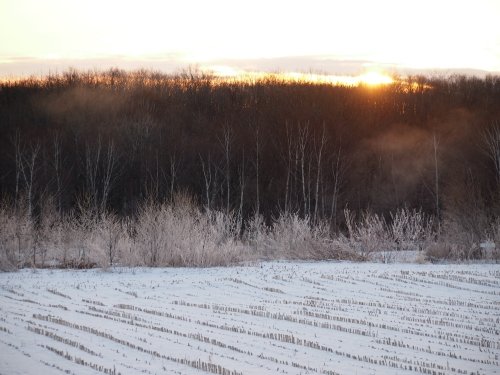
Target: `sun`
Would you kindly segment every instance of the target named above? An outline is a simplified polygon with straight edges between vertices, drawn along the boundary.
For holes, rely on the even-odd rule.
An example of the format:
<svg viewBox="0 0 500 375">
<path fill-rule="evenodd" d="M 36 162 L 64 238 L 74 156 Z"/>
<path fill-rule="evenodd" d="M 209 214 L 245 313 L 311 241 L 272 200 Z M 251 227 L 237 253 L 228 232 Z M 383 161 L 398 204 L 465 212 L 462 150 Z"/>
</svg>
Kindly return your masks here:
<svg viewBox="0 0 500 375">
<path fill-rule="evenodd" d="M 371 86 L 375 86 L 389 84 L 393 83 L 394 81 L 390 76 L 380 72 L 376 71 L 372 71 L 368 72 L 358 76 L 357 79 L 359 84 L 363 84 Z"/>
</svg>

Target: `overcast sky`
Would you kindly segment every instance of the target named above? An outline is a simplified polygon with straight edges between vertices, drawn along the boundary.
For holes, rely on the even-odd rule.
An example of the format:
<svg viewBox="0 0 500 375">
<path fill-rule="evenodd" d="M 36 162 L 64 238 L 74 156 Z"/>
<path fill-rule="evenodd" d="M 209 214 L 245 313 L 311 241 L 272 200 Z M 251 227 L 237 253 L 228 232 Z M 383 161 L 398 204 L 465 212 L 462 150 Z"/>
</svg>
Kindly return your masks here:
<svg viewBox="0 0 500 375">
<path fill-rule="evenodd" d="M 39 75 L 74 67 L 82 69 L 105 69 L 112 67 L 131 69 L 142 67 L 174 71 L 196 64 L 201 67 L 229 67 L 246 70 L 320 72 L 335 74 L 357 74 L 373 68 L 394 72 L 457 71 L 478 73 L 491 72 L 500 73 L 500 0 L 329 0 L 288 1 L 284 0 L 162 0 L 0 0 L 0 76 Z"/>
</svg>

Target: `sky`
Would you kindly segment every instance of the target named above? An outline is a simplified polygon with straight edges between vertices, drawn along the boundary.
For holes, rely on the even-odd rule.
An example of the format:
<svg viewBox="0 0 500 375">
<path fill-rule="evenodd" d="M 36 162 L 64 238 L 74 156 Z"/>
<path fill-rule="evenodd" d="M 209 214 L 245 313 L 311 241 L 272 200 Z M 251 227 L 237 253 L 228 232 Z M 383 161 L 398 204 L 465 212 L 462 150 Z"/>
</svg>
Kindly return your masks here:
<svg viewBox="0 0 500 375">
<path fill-rule="evenodd" d="M 12 77 L 62 72 L 71 67 L 79 69 L 108 69 L 112 67 L 127 69 L 145 68 L 173 72 L 192 67 L 230 73 L 239 71 L 306 72 L 355 75 L 374 70 L 403 74 L 430 72 L 462 72 L 480 75 L 500 72 L 500 0 L 309 0 L 305 1 L 281 0 L 70 0 L 0 0 L 0 77 Z"/>
</svg>

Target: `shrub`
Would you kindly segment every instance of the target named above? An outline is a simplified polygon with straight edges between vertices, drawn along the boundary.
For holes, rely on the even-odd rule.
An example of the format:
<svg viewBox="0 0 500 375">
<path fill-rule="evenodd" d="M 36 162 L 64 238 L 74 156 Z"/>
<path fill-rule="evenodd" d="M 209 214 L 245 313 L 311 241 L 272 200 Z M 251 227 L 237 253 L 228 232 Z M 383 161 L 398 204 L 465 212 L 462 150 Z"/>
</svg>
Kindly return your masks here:
<svg viewBox="0 0 500 375">
<path fill-rule="evenodd" d="M 267 233 L 265 244 L 268 254 L 275 258 L 296 259 L 328 259 L 333 257 L 333 244 L 329 234 L 329 226 L 322 221 L 313 226 L 309 217 L 301 218 L 295 213 L 290 214 L 282 214 L 274 221 L 271 228 Z"/>
<path fill-rule="evenodd" d="M 387 250 L 389 240 L 385 222 L 382 217 L 375 214 L 371 214 L 367 212 L 363 213 L 361 220 L 356 223 L 354 214 L 350 211 L 346 209 L 344 212 L 348 233 L 348 237 L 341 237 L 344 241 L 344 246 L 348 247 L 360 257 L 360 259 L 367 260 L 371 257 L 374 252 Z"/>
<path fill-rule="evenodd" d="M 383 217 L 369 212 L 364 212 L 360 220 L 356 221 L 353 213 L 347 209 L 344 211 L 348 233 L 348 237 L 340 236 L 339 241 L 343 248 L 350 249 L 357 254 L 360 259 L 366 260 L 376 258 L 388 263 L 393 260 L 396 251 L 401 251 L 405 250 L 418 251 L 425 250 L 432 242 L 434 235 L 432 228 L 432 220 L 424 215 L 421 211 L 411 210 L 404 208 L 391 215 L 391 220 L 388 224 Z"/>
<path fill-rule="evenodd" d="M 262 215 L 254 215 L 247 223 L 245 230 L 243 234 L 243 239 L 247 246 L 250 247 L 251 257 L 258 258 L 270 259 L 272 254 L 271 253 L 271 247 L 267 245 L 268 238 L 270 229 L 265 223 L 264 219 Z"/>
<path fill-rule="evenodd" d="M 27 266 L 30 264 L 30 256 L 34 246 L 34 223 L 21 199 L 17 206 L 4 202 L 0 208 L 0 268 L 3 270 L 9 270 Z"/>
<path fill-rule="evenodd" d="M 142 206 L 137 217 L 134 234 L 132 240 L 134 247 L 139 253 L 144 265 L 151 266 L 214 266 L 231 264 L 243 259 L 242 249 L 237 237 L 237 224 L 235 216 L 216 211 L 201 212 L 192 202 L 184 200 L 175 200 L 170 204 L 157 204 L 149 203 Z"/>
<path fill-rule="evenodd" d="M 95 229 L 95 240 L 97 246 L 96 253 L 98 253 L 98 264 L 102 267 L 113 266 L 120 258 L 120 251 L 123 246 L 126 235 L 126 232 L 123 224 L 119 217 L 110 213 L 105 213 L 100 219 L 96 228 Z"/>
</svg>

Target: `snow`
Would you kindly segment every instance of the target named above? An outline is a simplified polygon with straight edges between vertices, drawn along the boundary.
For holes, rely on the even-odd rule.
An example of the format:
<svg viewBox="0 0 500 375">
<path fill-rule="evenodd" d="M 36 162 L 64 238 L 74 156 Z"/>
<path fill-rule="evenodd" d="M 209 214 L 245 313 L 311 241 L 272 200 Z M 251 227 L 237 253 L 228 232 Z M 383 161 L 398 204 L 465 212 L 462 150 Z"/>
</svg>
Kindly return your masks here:
<svg viewBox="0 0 500 375">
<path fill-rule="evenodd" d="M 221 373 L 228 374 L 461 374 L 500 374 L 500 266 L 492 264 L 455 264 L 435 265 L 326 262 L 270 262 L 254 266 L 204 269 L 188 268 L 126 269 L 73 271 L 69 270 L 28 270 L 0 274 L 0 374 L 95 374 L 99 373 L 144 374 L 172 373 L 179 374 Z"/>
</svg>

